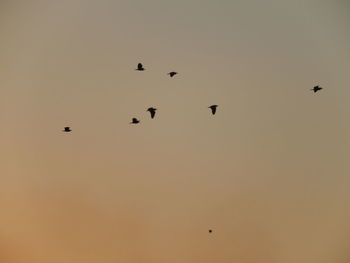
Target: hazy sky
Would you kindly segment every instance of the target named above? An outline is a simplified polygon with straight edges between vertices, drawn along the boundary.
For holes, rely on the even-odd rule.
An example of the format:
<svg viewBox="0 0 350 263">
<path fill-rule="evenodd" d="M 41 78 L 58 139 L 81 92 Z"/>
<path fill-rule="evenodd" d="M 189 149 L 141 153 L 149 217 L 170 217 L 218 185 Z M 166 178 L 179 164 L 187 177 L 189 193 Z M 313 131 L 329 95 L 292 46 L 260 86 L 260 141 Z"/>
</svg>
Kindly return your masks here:
<svg viewBox="0 0 350 263">
<path fill-rule="evenodd" d="M 0 176 L 0 263 L 117 263 L 213 263 L 311 263 L 349 263 L 350 221 L 350 33 L 350 3 L 346 0 L 218 0 L 146 0 L 59 0 L 0 0 Z M 150 105 L 159 109 L 156 118 L 151 120 L 146 110 Z M 207 106 L 219 104 L 217 115 L 212 116 Z M 309 90 L 316 84 L 325 88 L 316 95 Z M 138 62 L 142 62 L 147 70 L 139 73 L 134 70 Z M 141 119 L 140 125 L 128 125 L 133 116 Z M 61 132 L 64 126 L 72 126 L 73 132 L 68 134 Z M 174 70 L 180 74 L 170 79 L 166 73 Z"/>
</svg>

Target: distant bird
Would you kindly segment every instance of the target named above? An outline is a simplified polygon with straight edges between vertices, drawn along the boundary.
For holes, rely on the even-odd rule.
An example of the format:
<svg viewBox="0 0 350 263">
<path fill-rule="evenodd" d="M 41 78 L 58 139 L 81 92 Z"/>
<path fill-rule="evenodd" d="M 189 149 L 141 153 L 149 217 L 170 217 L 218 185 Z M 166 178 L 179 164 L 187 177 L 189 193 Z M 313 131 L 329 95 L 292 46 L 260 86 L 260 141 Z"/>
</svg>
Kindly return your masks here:
<svg viewBox="0 0 350 263">
<path fill-rule="evenodd" d="M 318 91 L 323 89 L 323 88 L 317 85 L 318 86 L 314 86 L 311 90 L 315 91 L 314 92 L 314 93 L 318 92 Z"/>
<path fill-rule="evenodd" d="M 219 106 L 217 105 L 210 105 L 212 106 L 207 107 L 211 109 L 213 115 L 215 115 L 216 111 L 216 108 Z"/>
<path fill-rule="evenodd" d="M 155 116 L 156 110 L 158 109 L 151 107 L 146 110 L 149 111 L 151 115 L 152 120 Z"/>
<path fill-rule="evenodd" d="M 207 231 L 210 233 L 212 233 L 212 230 L 210 229 Z"/>
<path fill-rule="evenodd" d="M 142 64 L 143 63 L 138 63 L 136 70 L 140 71 L 144 71 L 145 69 Z"/>
<path fill-rule="evenodd" d="M 132 118 L 132 122 L 129 123 L 132 124 L 137 124 L 141 121 L 136 118 Z"/>
<path fill-rule="evenodd" d="M 173 77 L 177 74 L 179 73 L 173 71 L 171 72 L 170 72 L 167 74 L 171 76 L 169 77 Z"/>
<path fill-rule="evenodd" d="M 71 132 L 72 130 L 71 131 L 70 127 L 64 127 L 63 133 L 64 132 Z"/>
</svg>

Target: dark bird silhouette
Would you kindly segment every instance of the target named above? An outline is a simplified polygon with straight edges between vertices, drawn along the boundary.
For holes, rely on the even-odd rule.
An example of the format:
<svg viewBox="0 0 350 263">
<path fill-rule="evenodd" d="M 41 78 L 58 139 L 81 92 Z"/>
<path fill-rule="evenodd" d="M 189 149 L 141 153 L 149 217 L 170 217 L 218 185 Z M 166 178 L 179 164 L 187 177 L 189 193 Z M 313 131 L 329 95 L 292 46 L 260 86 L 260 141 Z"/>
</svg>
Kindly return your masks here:
<svg viewBox="0 0 350 263">
<path fill-rule="evenodd" d="M 318 86 L 314 86 L 311 90 L 315 91 L 314 92 L 314 93 L 318 92 L 318 91 L 323 89 L 323 88 L 317 85 Z"/>
<path fill-rule="evenodd" d="M 179 73 L 173 71 L 171 72 L 170 72 L 167 74 L 171 76 L 169 77 L 173 77 L 177 74 Z"/>
<path fill-rule="evenodd" d="M 211 109 L 213 115 L 215 115 L 217 107 L 219 106 L 217 105 L 210 105 L 212 106 L 207 107 Z"/>
<path fill-rule="evenodd" d="M 140 71 L 144 71 L 145 69 L 142 64 L 143 63 L 138 63 L 136 70 Z"/>
<path fill-rule="evenodd" d="M 155 116 L 156 110 L 158 109 L 151 107 L 146 110 L 149 111 L 151 115 L 152 120 Z"/>
<path fill-rule="evenodd" d="M 138 124 L 140 121 L 136 118 L 132 118 L 132 122 L 129 123 L 131 124 Z"/>
<path fill-rule="evenodd" d="M 64 127 L 63 133 L 64 132 L 71 132 L 72 130 L 71 131 L 70 127 Z"/>
<path fill-rule="evenodd" d="M 210 233 L 212 233 L 212 230 L 210 229 L 207 231 Z"/>
</svg>

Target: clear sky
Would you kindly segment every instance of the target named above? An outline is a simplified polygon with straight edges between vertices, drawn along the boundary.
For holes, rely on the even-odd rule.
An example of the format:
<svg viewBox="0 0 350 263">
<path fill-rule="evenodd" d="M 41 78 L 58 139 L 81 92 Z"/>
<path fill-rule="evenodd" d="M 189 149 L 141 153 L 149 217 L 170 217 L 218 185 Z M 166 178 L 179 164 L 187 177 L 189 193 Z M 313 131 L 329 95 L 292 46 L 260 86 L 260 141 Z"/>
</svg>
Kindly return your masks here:
<svg viewBox="0 0 350 263">
<path fill-rule="evenodd" d="M 231 0 L 131 0 L 127 1 L 109 0 L 0 0 L 0 210 L 0 263 L 114 263 L 118 262 L 131 263 L 233 263 L 310 263 L 349 262 L 350 212 L 350 33 L 350 2 L 345 0 L 267 0 L 263 1 Z M 151 120 L 146 110 L 150 106 L 158 108 L 156 118 Z M 212 116 L 207 106 L 219 104 L 217 115 Z M 139 73 L 134 70 L 138 62 L 142 62 L 147 70 Z M 309 89 L 320 84 L 324 89 L 315 94 Z M 141 124 L 128 125 L 132 117 L 140 118 Z M 62 133 L 63 126 L 71 126 L 73 133 Z M 173 79 L 165 74 L 170 71 L 180 72 Z"/>
</svg>

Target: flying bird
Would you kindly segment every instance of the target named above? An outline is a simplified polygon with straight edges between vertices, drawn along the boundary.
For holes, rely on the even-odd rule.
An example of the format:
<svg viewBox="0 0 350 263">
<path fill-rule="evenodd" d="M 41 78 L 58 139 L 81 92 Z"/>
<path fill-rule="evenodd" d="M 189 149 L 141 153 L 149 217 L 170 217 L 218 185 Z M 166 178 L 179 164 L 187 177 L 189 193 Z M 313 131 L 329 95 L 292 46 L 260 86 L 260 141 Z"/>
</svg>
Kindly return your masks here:
<svg viewBox="0 0 350 263">
<path fill-rule="evenodd" d="M 64 127 L 63 133 L 64 132 L 71 132 L 72 130 L 71 131 L 70 127 Z"/>
<path fill-rule="evenodd" d="M 132 124 L 137 124 L 141 121 L 136 118 L 132 118 L 132 122 L 129 123 Z"/>
<path fill-rule="evenodd" d="M 151 107 L 146 110 L 149 111 L 151 115 L 152 120 L 155 116 L 156 110 L 158 109 Z"/>
<path fill-rule="evenodd" d="M 173 71 L 171 72 L 170 72 L 167 74 L 171 77 L 173 77 L 177 74 L 179 73 Z"/>
<path fill-rule="evenodd" d="M 142 64 L 143 63 L 138 63 L 136 70 L 139 71 L 144 71 L 145 69 Z"/>
<path fill-rule="evenodd" d="M 317 85 L 318 86 L 314 86 L 311 90 L 315 91 L 314 92 L 314 93 L 318 92 L 318 91 L 323 89 L 323 88 Z"/>
<path fill-rule="evenodd" d="M 212 106 L 207 107 L 211 109 L 213 115 L 215 115 L 217 107 L 219 106 L 217 105 L 210 105 Z"/>
</svg>

